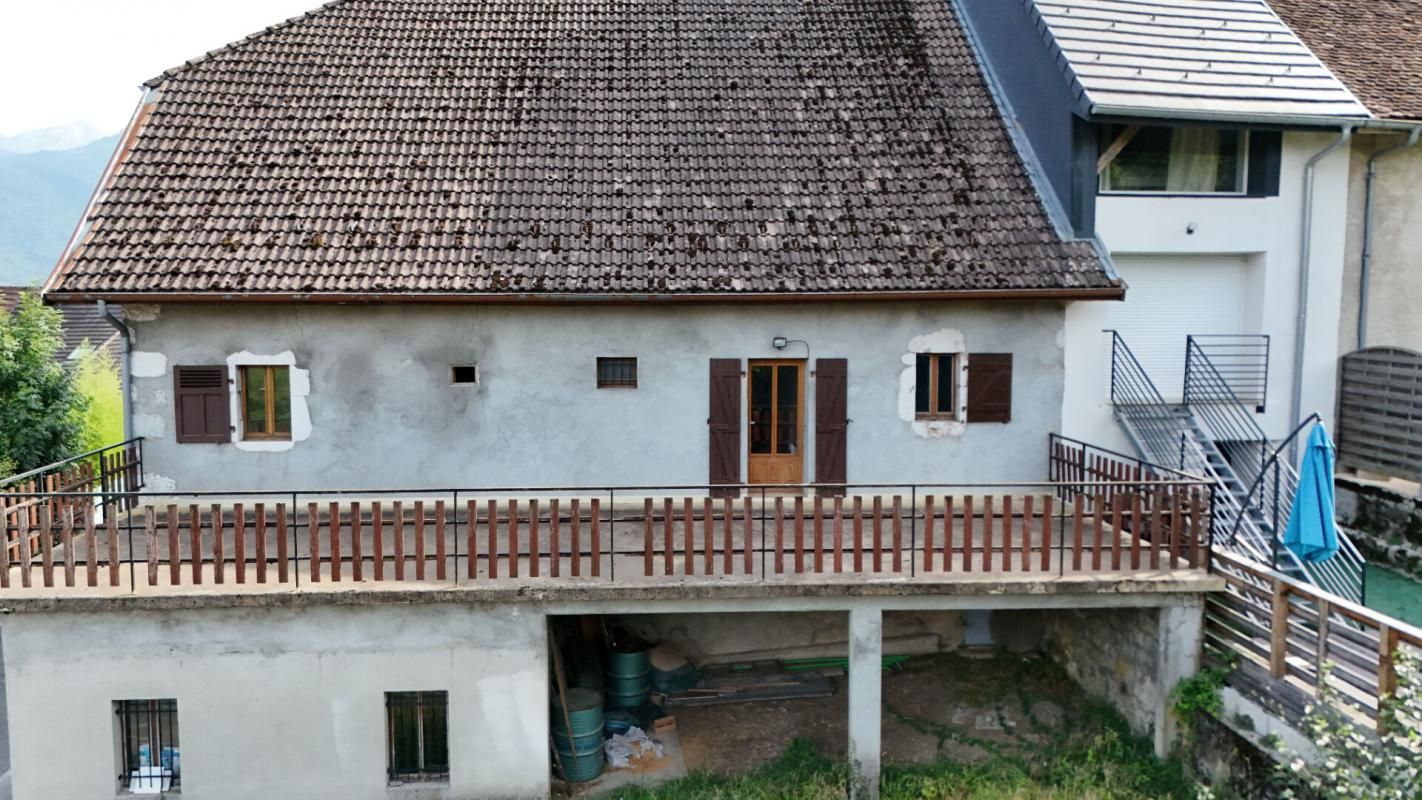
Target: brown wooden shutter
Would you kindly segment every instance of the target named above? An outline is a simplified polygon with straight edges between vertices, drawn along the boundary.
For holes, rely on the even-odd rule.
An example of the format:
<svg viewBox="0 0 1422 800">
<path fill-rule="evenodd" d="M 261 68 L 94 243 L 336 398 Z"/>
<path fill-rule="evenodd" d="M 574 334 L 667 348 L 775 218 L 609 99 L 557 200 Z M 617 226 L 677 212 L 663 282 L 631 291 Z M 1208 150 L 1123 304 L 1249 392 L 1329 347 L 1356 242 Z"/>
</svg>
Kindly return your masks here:
<svg viewBox="0 0 1422 800">
<path fill-rule="evenodd" d="M 230 425 L 227 368 L 223 366 L 174 366 L 176 439 L 180 443 L 224 443 L 230 441 Z"/>
<path fill-rule="evenodd" d="M 1012 354 L 986 353 L 968 354 L 967 422 L 1008 422 L 1011 418 L 1012 392 Z"/>
<path fill-rule="evenodd" d="M 845 483 L 847 479 L 847 360 L 839 358 L 816 359 L 815 370 L 815 483 Z M 843 494 L 843 487 L 820 490 L 820 494 Z"/>
<path fill-rule="evenodd" d="M 741 398 L 741 363 L 739 359 L 710 359 L 709 426 L 709 484 L 740 484 Z M 711 493 L 716 496 L 735 495 L 736 489 L 712 489 Z"/>
</svg>

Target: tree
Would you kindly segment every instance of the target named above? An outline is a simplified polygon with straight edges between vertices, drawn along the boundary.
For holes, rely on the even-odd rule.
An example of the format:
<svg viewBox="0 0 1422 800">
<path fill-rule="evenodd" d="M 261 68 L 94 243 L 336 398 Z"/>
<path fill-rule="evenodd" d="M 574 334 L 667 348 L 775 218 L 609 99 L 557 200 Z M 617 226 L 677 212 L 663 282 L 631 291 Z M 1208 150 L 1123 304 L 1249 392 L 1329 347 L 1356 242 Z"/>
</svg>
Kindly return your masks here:
<svg viewBox="0 0 1422 800">
<path fill-rule="evenodd" d="M 84 398 L 87 409 L 83 416 L 83 424 L 78 449 L 85 451 L 97 449 L 121 441 L 124 435 L 121 384 L 117 368 L 108 351 L 89 348 L 87 341 L 72 369 L 74 388 Z"/>
<path fill-rule="evenodd" d="M 25 292 L 12 313 L 0 316 L 0 461 L 8 459 L 18 471 L 29 470 L 64 458 L 73 453 L 80 440 L 86 401 L 74 388 L 73 376 L 52 358 L 62 343 L 60 312 L 44 307 L 36 293 Z"/>
</svg>

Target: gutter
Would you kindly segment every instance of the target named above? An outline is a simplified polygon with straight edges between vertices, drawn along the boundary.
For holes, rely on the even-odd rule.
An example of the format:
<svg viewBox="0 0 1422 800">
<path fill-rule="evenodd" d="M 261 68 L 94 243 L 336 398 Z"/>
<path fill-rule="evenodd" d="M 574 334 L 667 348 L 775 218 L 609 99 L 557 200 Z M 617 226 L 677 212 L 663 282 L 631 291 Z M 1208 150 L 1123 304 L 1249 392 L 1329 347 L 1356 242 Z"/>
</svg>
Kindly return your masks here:
<svg viewBox="0 0 1422 800">
<path fill-rule="evenodd" d="M 1363 238 L 1360 262 L 1359 293 L 1356 332 L 1356 349 L 1362 350 L 1366 345 L 1366 334 L 1369 297 L 1370 269 L 1372 256 L 1374 193 L 1378 159 L 1395 152 L 1413 147 L 1422 135 L 1422 125 L 1413 125 L 1408 129 L 1408 135 L 1404 141 L 1373 153 L 1367 162 L 1363 219 Z"/>
<path fill-rule="evenodd" d="M 1303 370 L 1306 345 L 1307 309 L 1309 294 L 1314 183 L 1316 166 L 1321 160 L 1351 141 L 1354 129 L 1353 125 L 1344 125 L 1336 139 L 1308 159 L 1304 167 L 1302 209 L 1302 222 L 1300 236 L 1297 311 L 1294 354 L 1294 363 L 1289 420 L 1296 420 L 1300 417 L 1302 404 Z M 1297 462 L 1297 440 L 1290 443 L 1290 462 Z"/>
<path fill-rule="evenodd" d="M 1222 123 L 1309 128 L 1355 128 L 1360 126 L 1381 127 L 1365 116 L 1356 115 L 1255 114 L 1243 112 L 1123 106 L 1092 104 L 1090 110 L 1093 117 L 1118 118 L 1137 118 L 1159 120 L 1184 120 L 1218 124 Z"/>
<path fill-rule="evenodd" d="M 130 364 L 133 345 L 132 330 L 121 320 L 116 317 L 105 300 L 99 299 L 97 303 L 99 313 L 116 328 L 123 341 L 119 368 L 121 384 L 123 428 L 123 439 L 127 440 L 133 437 L 130 377 Z"/>
</svg>

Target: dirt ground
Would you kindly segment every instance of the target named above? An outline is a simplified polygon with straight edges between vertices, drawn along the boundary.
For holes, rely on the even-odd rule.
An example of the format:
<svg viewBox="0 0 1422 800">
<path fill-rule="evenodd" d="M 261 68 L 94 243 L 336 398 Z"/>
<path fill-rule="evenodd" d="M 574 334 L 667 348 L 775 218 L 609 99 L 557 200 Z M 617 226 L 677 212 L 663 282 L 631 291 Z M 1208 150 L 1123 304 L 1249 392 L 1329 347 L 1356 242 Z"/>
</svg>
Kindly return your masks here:
<svg viewBox="0 0 1422 800">
<path fill-rule="evenodd" d="M 1080 696 L 1078 688 L 1058 679 L 1044 679 L 1042 670 L 1033 669 L 1034 656 L 997 656 L 981 659 L 950 655 L 915 658 L 883 675 L 882 755 L 886 763 L 926 764 L 944 757 L 970 762 L 986 759 L 993 752 L 1012 752 L 1030 748 L 1063 726 Z M 733 704 L 676 709 L 677 727 L 687 769 L 732 776 L 774 760 L 795 739 L 809 739 L 823 755 L 838 759 L 847 755 L 847 697 L 844 677 L 835 678 L 835 695 L 823 698 Z"/>
</svg>

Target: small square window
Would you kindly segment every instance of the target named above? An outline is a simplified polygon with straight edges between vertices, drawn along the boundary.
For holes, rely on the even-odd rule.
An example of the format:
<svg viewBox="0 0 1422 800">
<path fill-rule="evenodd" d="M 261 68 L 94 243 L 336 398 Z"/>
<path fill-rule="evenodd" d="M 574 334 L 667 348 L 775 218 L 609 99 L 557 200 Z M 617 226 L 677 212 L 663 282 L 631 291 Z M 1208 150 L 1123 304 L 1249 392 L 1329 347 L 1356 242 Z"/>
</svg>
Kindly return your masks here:
<svg viewBox="0 0 1422 800">
<path fill-rule="evenodd" d="M 957 357 L 951 354 L 918 354 L 916 359 L 915 402 L 915 413 L 918 418 L 935 419 L 956 419 Z"/>
<path fill-rule="evenodd" d="M 291 438 L 291 409 L 290 372 L 287 366 L 243 366 L 239 368 L 243 433 L 244 439 L 263 439 L 286 440 Z"/>
<path fill-rule="evenodd" d="M 388 756 L 388 774 L 390 783 L 433 782 L 448 780 L 449 769 L 447 730 L 447 715 L 448 697 L 446 691 L 406 691 L 386 693 Z"/>
<path fill-rule="evenodd" d="M 137 794 L 157 795 L 179 789 L 181 772 L 178 717 L 175 699 L 120 700 L 113 704 L 117 719 L 120 772 L 118 782 L 120 790 Z"/>
<path fill-rule="evenodd" d="M 597 388 L 637 388 L 637 359 L 633 357 L 598 357 L 597 362 Z"/>
<path fill-rule="evenodd" d="M 477 385 L 479 382 L 479 374 L 477 365 L 451 365 L 451 383 L 455 385 Z"/>
</svg>

